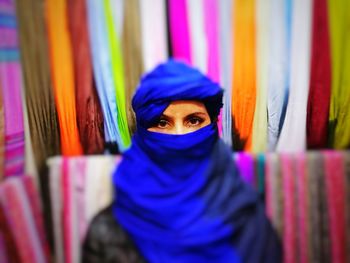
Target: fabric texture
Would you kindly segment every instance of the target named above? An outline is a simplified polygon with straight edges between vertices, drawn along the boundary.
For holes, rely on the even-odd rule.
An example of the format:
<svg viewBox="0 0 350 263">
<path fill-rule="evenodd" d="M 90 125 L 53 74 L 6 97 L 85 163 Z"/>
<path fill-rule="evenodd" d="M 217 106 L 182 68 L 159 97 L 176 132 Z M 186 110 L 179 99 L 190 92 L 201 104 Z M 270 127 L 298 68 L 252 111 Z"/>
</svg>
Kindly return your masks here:
<svg viewBox="0 0 350 263">
<path fill-rule="evenodd" d="M 346 211 L 345 202 L 346 198 L 345 194 L 344 167 L 344 156 L 339 152 L 324 152 L 325 162 L 325 181 L 327 200 L 329 224 L 329 233 L 331 249 L 331 262 L 346 262 L 346 217 L 345 213 Z"/>
<path fill-rule="evenodd" d="M 291 54 L 290 69 L 290 89 L 287 109 L 284 122 L 277 145 L 277 151 L 282 152 L 298 152 L 306 150 L 306 121 L 307 103 L 309 87 L 310 58 L 311 28 L 312 1 L 295 0 L 297 1 L 293 1 L 292 22 Z"/>
<path fill-rule="evenodd" d="M 4 121 L 4 112 L 2 90 L 3 90 L 1 86 L 2 85 L 0 81 L 0 180 L 4 179 L 3 178 L 4 170 L 4 154 L 5 150 L 4 141 L 5 140 L 4 136 L 5 132 Z"/>
<path fill-rule="evenodd" d="M 171 0 L 168 2 L 170 25 L 170 32 L 172 48 L 172 54 L 175 59 L 181 60 L 189 64 L 193 64 L 192 52 L 191 54 L 190 32 L 188 18 L 188 12 L 186 2 L 185 0 Z"/>
<path fill-rule="evenodd" d="M 143 67 L 146 72 L 152 69 L 157 65 L 162 62 L 163 62 L 168 58 L 167 35 L 168 31 L 167 24 L 166 0 L 144 0 L 139 2 L 140 8 L 140 12 L 142 43 L 142 52 L 144 65 Z"/>
<path fill-rule="evenodd" d="M 111 182 L 111 176 L 121 157 L 108 155 L 110 156 L 66 157 L 53 157 L 48 160 L 48 166 L 50 167 L 51 199 L 52 200 L 55 241 L 54 246 L 56 262 L 81 262 L 82 256 L 82 245 L 88 230 L 89 224 L 95 216 L 112 202 L 113 196 Z"/>
<path fill-rule="evenodd" d="M 297 228 L 300 233 L 309 233 L 309 228 L 310 224 L 309 217 L 309 205 L 310 201 L 307 196 L 309 187 L 307 179 L 308 176 L 307 171 L 307 161 L 306 154 L 302 153 L 295 156 L 296 163 L 295 172 L 296 177 L 295 181 L 296 193 L 295 198 L 297 214 L 299 215 L 297 218 Z M 309 235 L 298 235 L 298 243 L 297 241 L 298 248 L 299 262 L 304 263 L 309 262 Z"/>
<path fill-rule="evenodd" d="M 5 159 L 4 176 L 22 175 L 24 172 L 24 159 L 25 151 L 23 111 L 22 102 L 22 80 L 18 39 L 18 28 L 15 13 L 15 3 L 11 0 L 0 0 L 0 7 L 0 78 L 2 93 L 4 114 L 5 142 Z"/>
<path fill-rule="evenodd" d="M 290 48 L 291 36 L 291 31 L 292 1 L 290 0 L 283 1 L 275 0 L 271 0 L 271 14 L 275 14 L 269 18 L 271 18 L 270 26 L 271 26 L 269 37 L 270 50 L 269 55 L 268 96 L 267 100 L 268 122 L 268 148 L 270 151 L 274 151 L 276 147 L 281 130 L 283 126 L 288 100 L 289 90 L 290 66 L 291 52 Z"/>
<path fill-rule="evenodd" d="M 99 101 L 96 90 L 92 72 L 92 66 L 89 39 L 87 24 L 87 19 L 86 0 L 79 0 L 77 1 L 68 1 L 67 11 L 69 26 L 70 39 L 72 50 L 74 71 L 75 87 L 75 93 L 77 116 L 77 121 L 80 139 L 85 154 L 95 154 L 102 153 L 104 149 L 104 141 L 103 118 Z"/>
<path fill-rule="evenodd" d="M 123 159 L 113 176 L 113 181 L 116 191 L 116 197 L 113 209 L 116 219 L 130 235 L 143 256 L 151 262 L 279 262 L 281 256 L 277 239 L 265 215 L 257 194 L 247 185 L 243 183 L 234 165 L 231 152 L 218 137 L 216 122 L 194 132 L 182 135 L 174 135 L 151 132 L 147 130 L 162 113 L 171 101 L 180 100 L 212 100 L 217 101 L 213 110 L 217 117 L 221 107 L 222 91 L 216 83 L 211 81 L 198 71 L 182 63 L 171 60 L 144 76 L 133 99 L 133 107 L 136 114 L 138 126 L 130 149 L 124 153 Z"/>
<path fill-rule="evenodd" d="M 91 0 L 87 0 L 87 5 L 90 41 L 91 46 L 93 69 L 94 75 L 96 82 L 96 86 L 104 118 L 104 130 L 105 134 L 106 150 L 114 153 L 119 151 L 118 146 L 121 147 L 122 143 L 118 128 L 117 117 L 116 93 L 112 75 L 111 64 L 111 57 L 109 52 L 108 39 L 106 25 L 106 20 L 102 1 Z"/>
<path fill-rule="evenodd" d="M 11 251 L 14 247 L 17 254 L 15 257 L 11 252 L 11 260 L 15 258 L 15 262 L 33 262 L 43 263 L 48 261 L 48 246 L 46 238 L 43 234 L 43 227 L 41 217 L 42 215 L 39 206 L 39 198 L 35 189 L 31 178 L 23 176 L 19 177 L 10 178 L 0 185 L 0 205 L 3 218 L 9 228 L 8 233 L 11 237 L 6 241 L 12 241 L 6 244 Z"/>
<path fill-rule="evenodd" d="M 234 2 L 233 27 L 234 34 L 233 38 L 235 39 L 234 50 L 233 82 L 232 101 L 233 131 L 234 135 L 233 148 L 239 150 L 245 150 L 250 151 L 252 146 L 252 132 L 255 108 L 256 100 L 256 39 L 255 34 L 256 30 L 255 21 L 255 9 L 256 5 L 254 0 L 239 0 Z"/>
<path fill-rule="evenodd" d="M 282 154 L 281 157 L 282 182 L 283 191 L 284 195 L 283 205 L 284 209 L 283 214 L 283 220 L 284 230 L 283 234 L 284 254 L 284 258 L 283 262 L 290 263 L 297 261 L 296 255 L 297 247 L 297 230 L 296 219 L 297 211 L 296 213 L 295 193 L 296 189 L 295 180 L 294 173 L 295 175 L 295 163 L 294 156 L 286 154 Z"/>
<path fill-rule="evenodd" d="M 331 148 L 338 149 L 348 149 L 350 145 L 350 121 L 349 123 L 350 109 L 349 105 L 350 101 L 350 97 L 344 94 L 349 94 L 350 90 L 349 79 L 350 75 L 348 73 L 350 70 L 350 36 L 349 32 L 350 24 L 350 15 L 348 11 L 350 9 L 350 5 L 349 1 L 343 0 L 337 0 L 335 1 L 328 1 L 329 22 L 330 28 L 331 65 L 332 71 L 331 96 L 329 116 L 328 144 Z"/>
<path fill-rule="evenodd" d="M 82 253 L 82 262 L 87 263 L 110 263 L 114 262 L 133 263 L 140 263 L 145 262 L 144 258 L 140 254 L 132 240 L 128 234 L 116 220 L 113 214 L 113 208 L 110 206 L 103 210 L 94 217 L 86 237 L 83 244 Z"/>
<path fill-rule="evenodd" d="M 130 145 L 130 135 L 127 118 L 127 109 L 125 91 L 125 87 L 124 64 L 122 54 L 122 48 L 121 39 L 116 28 L 120 27 L 117 17 L 113 16 L 113 5 L 116 0 L 103 0 L 103 6 L 104 16 L 106 25 L 108 45 L 111 65 L 110 63 L 113 85 L 115 88 L 116 103 L 117 113 L 117 126 L 120 139 L 119 143 L 119 147 L 121 151 L 126 150 Z"/>
<path fill-rule="evenodd" d="M 271 6 L 271 1 L 260 0 L 256 2 L 256 51 L 256 63 L 257 67 L 256 72 L 256 98 L 255 111 L 252 132 L 252 150 L 254 153 L 265 152 L 267 148 L 267 104 L 268 82 L 268 76 L 269 62 L 268 58 L 270 45 L 269 44 L 270 25 L 271 21 L 270 16 Z"/>
<path fill-rule="evenodd" d="M 124 65 L 126 110 L 127 115 L 128 125 L 130 133 L 134 133 L 136 123 L 134 114 L 132 110 L 131 100 L 140 78 L 143 72 L 144 62 L 143 62 L 141 29 L 140 18 L 140 7 L 139 0 L 125 1 L 124 8 L 124 19 L 122 35 L 122 39 L 123 61 Z"/>
<path fill-rule="evenodd" d="M 309 149 L 325 148 L 327 145 L 327 134 L 331 86 L 331 59 L 329 37 L 329 24 L 327 4 L 327 0 L 316 0 L 313 4 L 312 38 L 311 49 L 311 63 L 310 82 L 308 102 L 307 113 L 307 145 Z"/>
<path fill-rule="evenodd" d="M 233 33 L 231 29 L 232 20 L 233 12 L 232 1 L 219 1 L 219 28 L 220 46 L 219 50 L 220 54 L 220 65 L 221 75 L 220 77 L 222 86 L 225 92 L 224 93 L 223 101 L 224 103 L 222 114 L 223 131 L 222 136 L 223 140 L 227 145 L 232 146 L 232 116 L 231 112 L 232 94 L 232 82 L 233 52 L 233 47 L 234 43 L 233 38 Z"/>
<path fill-rule="evenodd" d="M 45 28 L 44 11 L 44 0 L 36 1 L 18 0 L 16 2 L 20 41 L 21 47 L 21 56 L 25 96 L 28 114 L 28 119 L 35 162 L 39 175 L 39 183 L 45 214 L 44 212 L 46 230 L 51 244 L 53 244 L 51 217 L 50 196 L 47 172 L 46 159 L 51 156 L 60 154 L 60 137 L 55 106 L 50 70 L 47 33 Z"/>
<path fill-rule="evenodd" d="M 47 0 L 45 3 L 45 10 L 49 44 L 51 73 L 53 85 L 61 138 L 61 150 L 63 155 L 79 155 L 83 153 L 82 146 L 80 140 L 77 123 L 76 107 L 75 86 L 74 69 L 72 53 L 72 48 L 68 28 L 67 1 L 65 0 Z"/>
<path fill-rule="evenodd" d="M 186 1 L 186 5 L 188 17 L 188 22 L 190 42 L 192 65 L 197 67 L 201 72 L 206 73 L 208 69 L 208 45 L 207 36 L 205 28 L 205 12 L 204 8 L 205 6 L 204 1 L 198 0 L 190 0 Z"/>
</svg>

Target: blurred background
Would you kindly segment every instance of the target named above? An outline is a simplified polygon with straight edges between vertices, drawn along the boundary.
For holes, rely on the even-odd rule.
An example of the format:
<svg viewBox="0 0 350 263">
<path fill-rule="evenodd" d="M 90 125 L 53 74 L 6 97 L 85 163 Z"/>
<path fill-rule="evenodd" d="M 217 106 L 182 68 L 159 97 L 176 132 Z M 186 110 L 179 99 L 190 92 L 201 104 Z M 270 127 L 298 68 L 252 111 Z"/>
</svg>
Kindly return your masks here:
<svg viewBox="0 0 350 263">
<path fill-rule="evenodd" d="M 224 90 L 224 105 L 218 123 L 221 138 L 233 149 L 234 160 L 244 179 L 258 190 L 266 205 L 266 211 L 283 242 L 285 262 L 350 262 L 350 152 L 350 57 L 350 1 L 343 0 L 0 0 L 0 262 L 80 262 L 81 244 L 89 224 L 94 215 L 112 201 L 113 194 L 110 178 L 124 152 L 130 145 L 136 122 L 131 107 L 131 98 L 143 74 L 171 57 L 194 66 L 220 84 Z"/>
</svg>

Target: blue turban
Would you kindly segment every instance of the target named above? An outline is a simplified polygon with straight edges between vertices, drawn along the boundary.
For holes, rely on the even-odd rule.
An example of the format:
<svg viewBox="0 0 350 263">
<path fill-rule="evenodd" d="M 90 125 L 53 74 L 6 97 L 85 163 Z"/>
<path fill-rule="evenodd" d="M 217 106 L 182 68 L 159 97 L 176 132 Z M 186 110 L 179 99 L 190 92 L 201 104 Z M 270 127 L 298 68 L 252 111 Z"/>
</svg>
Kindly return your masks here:
<svg viewBox="0 0 350 263">
<path fill-rule="evenodd" d="M 241 180 L 234 165 L 231 151 L 219 138 L 215 122 L 196 131 L 183 135 L 161 134 L 147 130 L 173 100 L 197 100 L 205 102 L 212 117 L 218 114 L 222 105 L 222 89 L 198 71 L 182 63 L 171 60 L 158 67 L 142 79 L 132 103 L 137 119 L 137 130 L 133 137 L 130 149 L 125 152 L 122 160 L 113 176 L 113 181 L 116 191 L 113 213 L 117 220 L 129 234 L 147 262 L 181 263 L 212 262 L 280 262 L 280 252 L 277 240 L 268 221 L 265 216 L 263 207 L 260 203 L 257 194 Z"/>
<path fill-rule="evenodd" d="M 132 107 L 135 112 L 138 125 L 148 128 L 155 123 L 168 106 L 170 102 L 178 100 L 192 100 L 203 101 L 212 120 L 215 120 L 219 113 L 222 106 L 222 101 L 223 91 L 218 84 L 214 82 L 197 70 L 183 63 L 173 60 L 169 60 L 168 62 L 160 65 L 151 72 L 143 77 L 137 89 L 132 101 Z"/>
</svg>

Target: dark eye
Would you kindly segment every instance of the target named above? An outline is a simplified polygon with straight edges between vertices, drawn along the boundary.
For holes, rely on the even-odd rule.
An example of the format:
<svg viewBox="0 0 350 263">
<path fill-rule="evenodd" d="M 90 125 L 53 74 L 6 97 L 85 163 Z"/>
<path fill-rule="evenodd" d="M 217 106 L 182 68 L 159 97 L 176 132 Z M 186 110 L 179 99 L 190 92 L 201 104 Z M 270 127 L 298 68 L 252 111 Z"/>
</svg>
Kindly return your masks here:
<svg viewBox="0 0 350 263">
<path fill-rule="evenodd" d="M 157 124 L 156 127 L 161 128 L 163 129 L 168 127 L 169 123 L 168 121 L 164 119 L 160 119 Z"/>
<path fill-rule="evenodd" d="M 197 126 L 201 124 L 204 120 L 202 118 L 198 117 L 191 117 L 188 121 L 188 125 L 191 126 Z"/>
</svg>

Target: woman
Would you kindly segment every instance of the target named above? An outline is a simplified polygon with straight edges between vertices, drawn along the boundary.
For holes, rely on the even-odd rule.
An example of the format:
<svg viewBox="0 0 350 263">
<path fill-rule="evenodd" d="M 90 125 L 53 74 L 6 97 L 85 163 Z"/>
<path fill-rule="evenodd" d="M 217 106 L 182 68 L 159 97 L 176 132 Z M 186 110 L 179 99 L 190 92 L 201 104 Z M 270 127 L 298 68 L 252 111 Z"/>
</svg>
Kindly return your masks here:
<svg viewBox="0 0 350 263">
<path fill-rule="evenodd" d="M 182 63 L 170 60 L 143 77 L 131 104 L 136 114 L 137 130 L 133 138 L 131 148 L 123 154 L 123 159 L 113 177 L 116 194 L 115 202 L 95 218 L 90 227 L 83 249 L 83 262 L 228 262 L 281 262 L 281 249 L 277 237 L 265 215 L 257 194 L 247 185 L 242 182 L 234 165 L 230 149 L 219 139 L 216 121 L 222 105 L 222 89 L 198 71 Z"/>
</svg>

